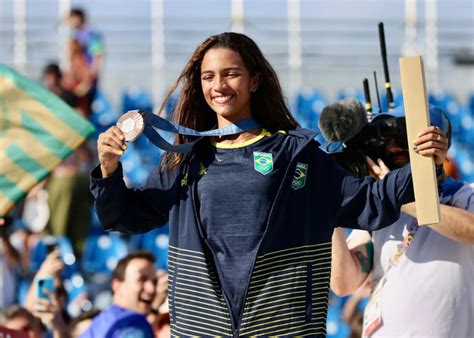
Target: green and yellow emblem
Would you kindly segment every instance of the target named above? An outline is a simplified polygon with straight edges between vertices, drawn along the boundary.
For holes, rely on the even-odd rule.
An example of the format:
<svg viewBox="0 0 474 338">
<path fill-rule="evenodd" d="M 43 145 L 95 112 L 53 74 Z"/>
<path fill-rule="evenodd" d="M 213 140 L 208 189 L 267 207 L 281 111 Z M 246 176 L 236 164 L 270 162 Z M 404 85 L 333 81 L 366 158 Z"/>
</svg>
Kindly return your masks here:
<svg viewBox="0 0 474 338">
<path fill-rule="evenodd" d="M 291 187 L 295 190 L 299 189 L 305 186 L 308 167 L 308 164 L 300 163 L 298 161 L 295 171 L 291 185 Z"/>
<path fill-rule="evenodd" d="M 273 161 L 272 154 L 270 153 L 259 152 L 255 152 L 253 153 L 254 159 L 254 167 L 256 171 L 261 173 L 261 174 L 265 175 L 269 173 L 273 170 Z"/>
</svg>

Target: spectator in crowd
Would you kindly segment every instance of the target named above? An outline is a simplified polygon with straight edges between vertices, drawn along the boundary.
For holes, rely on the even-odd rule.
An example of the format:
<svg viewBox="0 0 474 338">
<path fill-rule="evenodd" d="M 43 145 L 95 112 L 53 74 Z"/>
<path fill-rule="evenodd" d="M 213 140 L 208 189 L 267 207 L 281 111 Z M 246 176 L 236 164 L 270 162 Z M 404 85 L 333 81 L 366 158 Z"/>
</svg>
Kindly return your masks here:
<svg viewBox="0 0 474 338">
<path fill-rule="evenodd" d="M 69 84 L 71 89 L 81 98 L 80 105 L 87 117 L 91 114 L 91 106 L 96 94 L 99 83 L 99 76 L 104 63 L 104 47 L 102 35 L 97 31 L 90 28 L 87 23 L 87 19 L 85 11 L 79 8 L 72 8 L 69 14 L 68 22 L 73 31 L 73 33 L 68 45 L 68 51 L 70 67 L 68 73 L 73 81 Z"/>
<path fill-rule="evenodd" d="M 92 323 L 93 318 L 95 318 L 101 311 L 97 309 L 94 309 L 83 313 L 71 320 L 68 326 L 68 330 L 70 338 L 79 338 L 89 327 Z"/>
<path fill-rule="evenodd" d="M 98 77 L 104 61 L 104 48 L 102 36 L 97 31 L 90 28 L 87 24 L 87 20 L 86 13 L 81 8 L 72 8 L 69 14 L 68 21 L 70 26 L 73 30 L 73 34 L 72 39 L 78 41 L 84 51 L 91 70 L 92 75 L 95 80 L 94 89 L 97 85 Z"/>
<path fill-rule="evenodd" d="M 157 278 L 157 270 L 155 266 L 155 258 L 151 253 L 138 251 L 130 254 L 119 261 L 112 274 L 111 284 L 113 295 L 112 304 L 109 308 L 104 310 L 92 320 L 92 323 L 86 331 L 82 334 L 81 338 L 98 337 L 144 337 L 153 337 L 152 327 L 145 316 L 152 310 L 152 304 L 156 296 Z"/>
<path fill-rule="evenodd" d="M 327 302 L 331 259 L 331 239 L 334 223 L 374 230 L 387 226 L 398 218 L 400 206 L 414 199 L 409 165 L 391 173 L 380 183 L 371 178 L 357 179 L 339 167 L 331 156 L 322 152 L 314 138 L 316 133 L 300 128 L 286 106 L 277 75 L 254 41 L 240 33 L 224 33 L 210 37 L 197 47 L 167 97 L 178 87 L 182 88 L 174 119 L 178 124 L 197 130 L 230 127 L 244 120 L 253 119 L 256 123 L 231 135 L 200 139 L 189 154 L 167 152 L 159 170 L 154 171 L 143 189 L 126 189 L 119 160 L 125 148 L 124 134 L 114 126 L 98 137 L 98 150 L 100 165 L 92 173 L 91 189 L 96 199 L 96 210 L 105 229 L 142 233 L 170 222 L 169 266 L 172 283 L 170 298 L 171 331 L 173 335 L 216 335 L 231 336 L 306 335 L 321 336 L 325 335 Z M 183 144 L 195 139 L 177 134 L 175 144 Z M 437 135 L 433 129 L 425 129 L 417 140 Z M 431 144 L 420 141 L 419 150 L 422 155 Z"/>
<path fill-rule="evenodd" d="M 0 327 L 4 327 L 8 329 L 24 332 L 28 333 L 29 338 L 43 338 L 44 334 L 41 322 L 38 318 L 36 318 L 27 310 L 19 305 L 14 304 L 4 308 L 0 308 Z"/>
<path fill-rule="evenodd" d="M 47 230 L 53 235 L 58 236 L 66 236 L 71 239 L 76 255 L 79 257 L 82 251 L 83 243 L 87 235 L 91 216 L 90 211 L 92 204 L 92 199 L 88 190 L 88 174 L 91 164 L 91 153 L 86 143 L 79 147 L 55 169 L 44 185 L 48 195 L 48 204 L 50 212 L 50 217 Z M 80 99 L 70 89 L 65 86 L 69 80 L 67 80 L 69 76 L 64 75 L 57 64 L 49 64 L 44 68 L 42 79 L 45 87 L 60 97 L 83 116 L 87 115 L 88 108 L 82 104 Z"/>
<path fill-rule="evenodd" d="M 14 304 L 16 302 L 15 293 L 11 290 L 16 290 L 17 282 L 17 275 L 21 267 L 21 258 L 19 253 L 11 243 L 9 237 L 13 220 L 9 217 L 4 218 L 0 218 L 0 308 Z"/>
<path fill-rule="evenodd" d="M 470 337 L 473 332 L 474 295 L 472 284 L 474 273 L 474 184 L 458 182 L 444 176 L 442 165 L 445 156 L 436 155 L 437 172 L 442 194 L 440 200 L 441 223 L 421 226 L 416 221 L 416 211 L 414 203 L 403 205 L 401 217 L 390 227 L 370 233 L 363 231 L 354 231 L 346 241 L 342 229 L 336 229 L 333 236 L 333 256 L 331 286 L 337 295 L 345 295 L 355 291 L 371 273 L 372 293 L 364 314 L 364 336 L 379 337 L 425 336 L 430 337 Z M 431 141 L 446 154 L 451 135 L 449 121 L 440 109 L 432 107 L 430 110 L 431 120 L 442 132 Z M 393 139 L 388 143 L 387 152 L 397 159 L 397 164 L 401 166 L 409 162 L 408 150 Z M 390 171 L 380 158 L 376 163 L 368 159 L 372 174 L 378 178 L 382 178 Z M 395 111 L 391 115 L 403 114 Z"/>
<path fill-rule="evenodd" d="M 78 110 L 78 97 L 71 91 L 65 88 L 63 82 L 63 73 L 57 63 L 51 63 L 46 65 L 43 69 L 42 74 L 42 84 L 49 90 L 55 94 L 59 97 L 74 109 Z"/>
<path fill-rule="evenodd" d="M 39 318 L 44 325 L 52 334 L 53 338 L 69 338 L 69 334 L 67 330 L 67 324 L 65 320 L 65 298 L 60 296 L 65 294 L 65 290 L 61 287 L 62 291 L 60 292 L 50 293 L 46 290 L 42 291 L 48 295 L 49 299 L 41 298 L 36 298 L 34 305 L 33 313 L 35 317 Z"/>
<path fill-rule="evenodd" d="M 87 56 L 83 46 L 80 44 L 79 40 L 71 39 L 68 43 L 68 50 L 67 52 L 69 60 L 69 67 L 65 73 L 62 84 L 77 97 L 77 109 L 84 117 L 89 118 L 91 113 L 91 107 L 94 96 L 95 87 L 95 75 L 91 69 L 87 59 Z"/>
<path fill-rule="evenodd" d="M 49 253 L 34 276 L 33 280 L 44 277 L 53 277 L 54 281 L 54 286 L 55 292 L 52 294 L 48 294 L 49 299 L 41 298 L 37 298 L 38 292 L 36 283 L 31 283 L 24 302 L 25 307 L 37 317 L 40 318 L 44 325 L 53 333 L 55 338 L 59 338 L 66 337 L 67 331 L 66 329 L 70 319 L 69 315 L 66 310 L 67 300 L 67 293 L 63 285 L 62 279 L 60 275 L 64 267 L 64 262 L 61 260 L 59 248 Z M 42 292 L 48 293 L 47 289 Z"/>
</svg>

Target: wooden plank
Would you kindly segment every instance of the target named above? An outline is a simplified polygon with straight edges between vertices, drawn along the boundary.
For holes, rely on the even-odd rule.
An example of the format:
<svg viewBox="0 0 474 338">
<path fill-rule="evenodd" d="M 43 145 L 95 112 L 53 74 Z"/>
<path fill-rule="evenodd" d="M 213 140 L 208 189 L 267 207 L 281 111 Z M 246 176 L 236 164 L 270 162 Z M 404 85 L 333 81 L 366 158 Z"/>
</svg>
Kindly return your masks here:
<svg viewBox="0 0 474 338">
<path fill-rule="evenodd" d="M 426 88 L 423 64 L 421 56 L 415 56 L 400 58 L 400 69 L 406 119 L 408 144 L 412 146 L 412 140 L 414 140 L 419 132 L 430 125 L 428 104 L 426 92 Z M 435 163 L 433 157 L 425 157 L 418 154 L 409 146 L 409 153 L 412 172 L 418 223 L 420 225 L 425 225 L 439 223 L 440 219 L 439 197 L 438 190 L 437 179 L 435 171 Z"/>
</svg>

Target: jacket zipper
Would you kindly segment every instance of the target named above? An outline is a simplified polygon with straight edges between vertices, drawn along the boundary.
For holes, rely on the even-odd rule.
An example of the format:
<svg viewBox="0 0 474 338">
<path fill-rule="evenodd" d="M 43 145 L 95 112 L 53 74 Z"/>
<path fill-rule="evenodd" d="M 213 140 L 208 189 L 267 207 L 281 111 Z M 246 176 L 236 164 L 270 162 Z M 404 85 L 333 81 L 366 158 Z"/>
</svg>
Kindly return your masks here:
<svg viewBox="0 0 474 338">
<path fill-rule="evenodd" d="M 281 191 L 285 184 L 288 179 L 288 173 L 290 169 L 293 165 L 297 157 L 302 151 L 309 143 L 313 139 L 310 139 L 302 145 L 300 149 L 294 154 L 290 162 L 285 171 L 283 178 L 269 212 L 268 218 L 266 226 L 265 231 L 258 245 L 256 253 L 252 263 L 251 273 L 250 274 L 247 282 L 247 286 L 244 292 L 244 296 L 241 309 L 240 310 L 241 315 L 239 325 L 239 329 L 234 331 L 238 332 L 240 329 L 241 321 L 243 313 L 243 309 L 245 308 L 247 295 L 253 273 L 255 267 L 256 259 L 260 252 L 261 245 L 267 234 L 270 224 L 271 219 L 273 212 L 275 206 L 279 200 L 280 195 Z"/>
<path fill-rule="evenodd" d="M 195 196 L 197 193 L 197 180 L 194 180 L 192 188 L 192 194 L 191 194 L 193 205 L 194 214 L 198 225 L 198 230 L 202 239 L 203 239 L 205 243 L 212 255 L 215 263 L 217 262 L 217 258 L 215 253 L 208 241 L 204 236 L 202 229 L 202 225 L 198 214 L 195 200 Z M 221 288 L 222 294 L 226 304 L 229 317 L 231 325 L 231 329 L 233 336 L 238 337 L 238 331 L 236 328 L 236 324 L 232 314 L 230 302 L 227 293 L 223 284 L 221 284 Z M 223 279 L 222 273 L 219 264 L 214 263 L 214 265 L 221 281 Z"/>
<path fill-rule="evenodd" d="M 247 285 L 245 289 L 242 305 L 239 311 L 242 316 L 246 303 L 246 299 L 251 279 L 255 266 L 256 259 L 260 251 L 261 245 L 266 236 L 270 223 L 271 217 L 276 203 L 279 199 L 281 191 L 285 184 L 288 178 L 288 172 L 295 162 L 297 157 L 301 152 L 313 139 L 313 137 L 305 142 L 297 152 L 293 156 L 285 171 L 283 178 L 271 207 L 266 226 L 265 231 L 258 245 L 256 253 L 252 263 L 252 267 L 250 271 L 251 272 L 247 281 Z M 208 241 L 203 237 L 202 226 L 197 210 L 195 200 L 195 194 L 197 194 L 197 180 L 193 180 L 192 194 L 191 194 L 196 221 L 198 225 L 198 230 L 202 239 L 203 239 L 214 258 L 214 262 L 216 262 L 217 258 Z M 241 317 L 237 327 L 232 314 L 231 307 L 224 285 L 221 285 L 223 297 L 226 303 L 230 321 L 231 323 L 231 329 L 234 337 L 239 337 L 239 333 L 241 322 Z M 223 280 L 222 273 L 218 264 L 215 264 L 220 280 Z M 197 178 L 197 175 L 193 176 Z"/>
</svg>

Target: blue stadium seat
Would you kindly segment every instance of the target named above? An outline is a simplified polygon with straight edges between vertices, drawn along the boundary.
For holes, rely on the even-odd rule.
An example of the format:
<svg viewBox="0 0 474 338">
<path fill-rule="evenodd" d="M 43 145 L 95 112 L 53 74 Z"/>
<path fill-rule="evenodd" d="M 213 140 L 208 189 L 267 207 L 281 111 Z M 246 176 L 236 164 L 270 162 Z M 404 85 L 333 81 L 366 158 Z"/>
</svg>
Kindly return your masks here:
<svg viewBox="0 0 474 338">
<path fill-rule="evenodd" d="M 453 102 L 457 103 L 457 101 L 455 97 L 450 91 L 446 90 L 440 90 L 436 91 L 433 91 L 428 93 L 428 99 L 429 103 L 434 105 L 448 112 L 448 105 Z"/>
<path fill-rule="evenodd" d="M 394 100 L 395 108 L 404 104 L 402 90 L 396 90 L 392 92 Z M 386 92 L 384 88 L 380 93 L 380 97 L 382 109 L 381 110 L 382 112 L 386 112 L 388 108 Z M 378 111 L 378 105 L 376 93 L 374 91 L 374 94 L 371 94 L 371 99 L 373 107 L 373 110 L 376 114 Z M 381 90 L 383 89 L 378 89 Z"/>
<path fill-rule="evenodd" d="M 59 245 L 61 258 L 64 263 L 64 269 L 62 274 L 63 278 L 70 278 L 74 273 L 78 271 L 78 265 L 75 254 L 73 250 L 72 244 L 68 238 L 63 236 L 45 236 L 40 240 L 36 246 L 32 251 L 30 261 L 30 267 L 32 271 L 37 271 L 46 257 L 47 253 L 46 246 L 49 245 Z"/>
<path fill-rule="evenodd" d="M 459 111 L 459 124 L 458 122 L 456 133 L 453 132 L 453 136 L 457 138 L 463 145 L 469 148 L 474 149 L 474 118 L 472 114 L 471 116 L 470 110 L 466 107 L 461 107 Z"/>
<path fill-rule="evenodd" d="M 122 94 L 122 113 L 126 113 L 127 111 L 136 109 L 145 111 L 149 112 L 153 112 L 153 103 L 151 94 L 146 90 L 142 88 L 129 88 L 124 90 Z"/>
<path fill-rule="evenodd" d="M 92 103 L 92 112 L 90 120 L 97 128 L 97 134 L 104 131 L 110 127 L 115 124 L 118 118 L 117 114 L 113 111 L 112 106 L 110 101 L 104 92 L 98 89 Z"/>
<path fill-rule="evenodd" d="M 122 164 L 123 168 L 124 174 L 131 186 L 140 186 L 144 184 L 148 175 L 148 171 L 153 168 L 146 166 L 143 160 L 149 157 L 153 157 L 152 151 L 159 157 L 159 152 L 155 146 L 151 145 L 147 150 L 150 154 L 146 155 L 144 152 L 140 152 L 135 145 L 135 143 L 129 143 L 128 148 L 125 152 L 121 159 Z M 142 134 L 141 138 L 144 137 Z M 156 162 L 156 167 L 158 164 Z"/>
<path fill-rule="evenodd" d="M 23 305 L 25 300 L 32 281 L 30 279 L 22 277 L 17 278 L 16 294 L 16 298 L 18 302 L 18 304 L 22 304 Z"/>
<path fill-rule="evenodd" d="M 471 93 L 468 98 L 467 105 L 467 106 L 470 110 L 471 115 L 474 116 L 474 92 L 471 92 Z"/>
<path fill-rule="evenodd" d="M 328 338 L 344 338 L 349 337 L 351 331 L 348 325 L 342 321 L 342 309 L 335 306 L 329 305 L 328 310 L 326 329 Z"/>
<path fill-rule="evenodd" d="M 164 226 L 150 231 L 144 234 L 132 236 L 131 240 L 134 241 L 134 244 L 137 249 L 151 251 L 155 255 L 156 259 L 156 266 L 161 269 L 167 270 L 168 245 L 169 225 Z"/>
<path fill-rule="evenodd" d="M 453 136 L 461 139 L 462 137 L 460 134 L 463 132 L 461 122 L 462 124 L 463 115 L 465 114 L 465 110 L 455 101 L 450 101 L 444 105 L 447 108 L 443 108 L 447 114 L 449 119 L 451 123 Z"/>
<path fill-rule="evenodd" d="M 345 88 L 339 90 L 336 95 L 336 100 L 338 100 L 350 98 L 354 98 L 365 104 L 365 99 L 364 94 L 362 89 L 350 88 Z"/>
<path fill-rule="evenodd" d="M 327 105 L 327 101 L 321 91 L 317 90 L 305 90 L 297 93 L 293 110 L 293 114 L 297 120 L 303 127 L 315 130 L 318 130 L 318 121 L 319 115 L 323 109 Z"/>
<path fill-rule="evenodd" d="M 170 119 L 176 108 L 178 101 L 178 96 L 175 92 L 169 99 L 166 104 L 164 110 L 165 110 L 166 118 Z"/>
<path fill-rule="evenodd" d="M 455 161 L 458 166 L 460 173 L 460 178 L 462 181 L 466 181 L 470 182 L 474 181 L 474 159 L 472 153 L 472 148 L 467 148 L 463 146 L 459 146 L 454 154 Z"/>
<path fill-rule="evenodd" d="M 128 249 L 125 241 L 118 233 L 108 233 L 100 235 L 92 234 L 85 241 L 82 255 L 81 266 L 82 270 L 92 282 L 99 282 L 99 283 L 107 281 L 116 265 L 119 260 L 128 254 Z"/>
<path fill-rule="evenodd" d="M 76 271 L 71 277 L 64 280 L 64 287 L 66 290 L 68 295 L 67 304 L 66 308 L 69 314 L 73 317 L 77 316 L 84 311 L 90 310 L 90 303 L 88 293 L 88 288 L 86 283 L 84 279 L 80 273 Z"/>
</svg>

